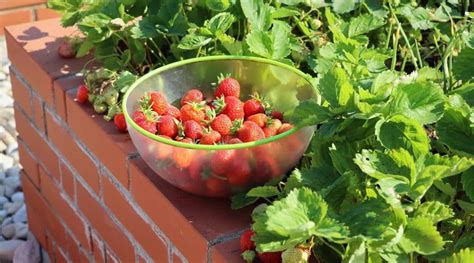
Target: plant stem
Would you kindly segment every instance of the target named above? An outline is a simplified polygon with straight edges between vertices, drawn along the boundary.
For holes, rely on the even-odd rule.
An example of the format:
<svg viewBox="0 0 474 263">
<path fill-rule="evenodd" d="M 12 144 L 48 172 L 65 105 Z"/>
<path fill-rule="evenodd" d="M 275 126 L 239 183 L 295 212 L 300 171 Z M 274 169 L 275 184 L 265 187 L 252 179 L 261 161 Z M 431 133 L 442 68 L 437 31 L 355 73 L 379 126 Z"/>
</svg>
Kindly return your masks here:
<svg viewBox="0 0 474 263">
<path fill-rule="evenodd" d="M 398 44 L 400 34 L 400 26 L 398 26 L 396 31 L 393 37 L 393 52 L 391 66 L 391 70 L 395 70 L 396 62 L 397 62 Z"/>
<path fill-rule="evenodd" d="M 388 23 L 390 24 L 389 29 L 385 43 L 385 49 L 388 49 L 390 41 L 390 36 L 392 35 L 393 25 L 392 23 Z"/>
<path fill-rule="evenodd" d="M 415 49 L 418 60 L 420 64 L 420 67 L 423 67 L 423 61 L 422 61 L 418 45 L 418 43 L 415 38 Z"/>
<path fill-rule="evenodd" d="M 417 63 L 417 58 L 416 58 L 407 36 L 393 9 L 389 3 L 389 7 L 390 11 L 396 22 L 404 40 L 410 52 L 410 54 L 412 58 L 415 69 L 418 70 L 419 68 L 419 67 Z"/>
<path fill-rule="evenodd" d="M 327 242 L 322 238 L 319 239 L 323 242 L 321 243 L 323 243 L 332 249 L 338 254 L 342 257 L 344 256 L 344 253 L 342 252 L 338 249 L 329 243 Z"/>
</svg>

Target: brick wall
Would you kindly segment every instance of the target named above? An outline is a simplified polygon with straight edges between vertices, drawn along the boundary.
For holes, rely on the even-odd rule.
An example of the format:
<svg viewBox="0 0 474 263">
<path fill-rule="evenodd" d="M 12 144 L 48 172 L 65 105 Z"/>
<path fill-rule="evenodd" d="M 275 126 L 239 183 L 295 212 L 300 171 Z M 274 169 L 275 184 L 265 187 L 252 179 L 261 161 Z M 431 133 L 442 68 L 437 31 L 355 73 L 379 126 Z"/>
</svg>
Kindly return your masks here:
<svg viewBox="0 0 474 263">
<path fill-rule="evenodd" d="M 54 11 L 46 8 L 46 4 L 47 0 L 0 0 L 0 36 L 4 34 L 4 27 L 6 26 L 19 24 L 34 21 L 46 19 L 55 18 L 59 15 Z"/>
<path fill-rule="evenodd" d="M 22 179 L 31 230 L 54 261 L 92 262 L 240 262 L 238 242 L 239 234 L 250 225 L 250 210 L 231 211 L 228 200 L 198 197 L 183 192 L 166 183 L 151 171 L 137 153 L 127 134 L 118 133 L 112 123 L 107 123 L 99 116 L 95 116 L 92 108 L 73 101 L 76 89 L 82 81 L 79 72 L 89 58 L 66 60 L 60 58 L 56 53 L 59 38 L 72 33 L 74 29 L 61 29 L 58 20 L 54 19 L 9 27 L 5 30 L 9 57 L 12 63 L 11 76 L 15 105 L 15 115 L 19 137 L 20 161 L 23 167 Z"/>
</svg>

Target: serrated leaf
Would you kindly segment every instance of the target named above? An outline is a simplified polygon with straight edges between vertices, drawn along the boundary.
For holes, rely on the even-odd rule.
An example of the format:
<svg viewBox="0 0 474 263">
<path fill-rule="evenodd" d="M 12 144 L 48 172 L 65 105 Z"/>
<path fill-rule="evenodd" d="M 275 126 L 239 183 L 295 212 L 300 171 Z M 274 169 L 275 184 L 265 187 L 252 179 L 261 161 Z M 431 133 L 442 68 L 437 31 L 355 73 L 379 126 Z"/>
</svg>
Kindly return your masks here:
<svg viewBox="0 0 474 263">
<path fill-rule="evenodd" d="M 241 193 L 233 196 L 232 195 L 231 202 L 231 208 L 235 210 L 235 209 L 239 209 L 245 207 L 254 203 L 259 199 L 255 197 L 249 197 L 245 194 L 247 193 Z"/>
<path fill-rule="evenodd" d="M 349 12 L 355 9 L 357 0 L 333 0 L 333 11 L 340 14 Z"/>
<path fill-rule="evenodd" d="M 351 19 L 348 23 L 346 35 L 349 37 L 352 37 L 360 35 L 365 34 L 382 26 L 385 24 L 385 21 L 380 17 L 367 14 L 363 14 Z"/>
<path fill-rule="evenodd" d="M 454 254 L 444 260 L 444 263 L 463 263 L 472 261 L 472 260 L 474 257 L 474 250 L 470 250 L 473 248 L 466 248 L 464 249 L 463 249 L 457 253 Z"/>
<path fill-rule="evenodd" d="M 474 83 L 467 83 L 465 84 L 459 88 L 453 91 L 452 93 L 460 95 L 465 101 L 469 106 L 474 108 Z"/>
<path fill-rule="evenodd" d="M 439 251 L 443 248 L 444 242 L 442 237 L 433 224 L 431 220 L 423 217 L 418 217 L 408 221 L 401 243 L 403 250 L 408 253 L 415 252 L 420 254 L 425 255 L 433 254 Z"/>
<path fill-rule="evenodd" d="M 458 56 L 453 58 L 453 65 L 452 69 L 453 73 L 456 78 L 456 79 L 466 81 L 472 80 L 474 77 L 474 72 L 472 69 L 472 63 L 474 60 L 474 49 L 472 48 L 466 48 L 462 49 Z"/>
<path fill-rule="evenodd" d="M 125 93 L 130 86 L 136 81 L 138 77 L 128 71 L 122 71 L 116 80 L 114 84 L 114 85 L 121 93 Z"/>
<path fill-rule="evenodd" d="M 463 186 L 463 189 L 470 200 L 474 202 L 474 168 L 471 167 L 471 168 L 464 172 L 461 177 L 461 181 Z"/>
<path fill-rule="evenodd" d="M 271 58 L 276 59 L 282 59 L 286 57 L 291 53 L 290 46 L 289 33 L 290 35 L 291 28 L 286 22 L 278 21 L 274 21 L 273 26 L 271 30 L 271 36 L 273 45 Z"/>
<path fill-rule="evenodd" d="M 474 157 L 474 143 L 472 143 L 474 140 L 474 127 L 472 127 L 472 122 L 470 119 L 470 114 L 467 114 L 463 108 L 459 107 L 448 107 L 445 111 L 443 117 L 438 121 L 437 126 L 437 133 L 439 137 L 439 141 L 447 145 L 451 151 L 463 156 Z"/>
<path fill-rule="evenodd" d="M 407 150 L 416 157 L 424 156 L 429 150 L 429 140 L 422 126 L 417 122 L 402 115 L 397 115 L 385 120 L 380 120 L 376 125 L 376 133 L 378 141 L 385 147 L 388 149 L 392 149 L 403 148 Z"/>
<path fill-rule="evenodd" d="M 400 14 L 402 14 L 410 23 L 413 28 L 416 29 L 426 30 L 427 29 L 433 28 L 434 24 L 429 20 L 431 19 L 430 14 L 428 10 L 422 7 L 420 7 L 414 8 L 409 5 L 411 4 L 407 4 L 405 5 L 399 9 Z"/>
<path fill-rule="evenodd" d="M 313 125 L 320 124 L 330 119 L 332 116 L 328 109 L 320 105 L 317 102 L 310 100 L 306 101 L 302 101 L 295 109 L 290 116 L 291 121 L 294 125 L 303 127 L 304 126 L 308 126 Z"/>
<path fill-rule="evenodd" d="M 333 68 L 320 79 L 317 87 L 322 97 L 333 107 L 338 107 L 347 105 L 349 101 L 353 96 L 354 90 L 344 69 L 337 67 Z"/>
<path fill-rule="evenodd" d="M 365 263 L 366 261 L 366 248 L 365 241 L 364 239 L 360 237 L 356 237 L 351 239 L 347 246 L 343 260 L 343 263 Z"/>
<path fill-rule="evenodd" d="M 467 214 L 471 215 L 474 215 L 474 203 L 467 202 L 459 199 L 458 198 L 457 203 Z"/>
<path fill-rule="evenodd" d="M 186 50 L 190 50 L 197 49 L 202 46 L 206 45 L 212 41 L 212 38 L 204 36 L 192 34 L 188 34 L 182 38 L 178 46 L 178 48 Z"/>
<path fill-rule="evenodd" d="M 325 238 L 333 242 L 338 242 L 348 238 L 349 236 L 349 229 L 344 224 L 339 222 L 336 220 L 326 217 L 321 223 L 315 231 L 315 235 L 321 237 Z"/>
<path fill-rule="evenodd" d="M 235 20 L 235 18 L 232 14 L 225 12 L 216 15 L 209 20 L 206 26 L 213 34 L 217 34 L 217 32 L 221 32 L 224 33 L 231 27 Z"/>
<path fill-rule="evenodd" d="M 400 85 L 394 90 L 390 99 L 384 108 L 384 112 L 386 116 L 397 114 L 401 114 L 422 124 L 427 124 L 434 123 L 442 117 L 444 108 L 444 103 L 446 99 L 442 90 L 438 85 L 428 82 L 419 83 L 405 84 Z"/>
<path fill-rule="evenodd" d="M 252 27 L 252 31 L 265 31 L 269 29 L 272 23 L 272 16 L 273 8 L 269 4 L 265 4 L 263 0 L 240 0 L 242 10 L 245 16 L 248 20 Z"/>
<path fill-rule="evenodd" d="M 278 8 L 272 13 L 272 16 L 274 19 L 283 18 L 294 16 L 296 16 L 300 15 L 300 12 L 296 10 L 288 8 L 282 7 Z"/>
<path fill-rule="evenodd" d="M 433 224 L 435 224 L 446 219 L 450 218 L 454 216 L 454 212 L 453 211 L 448 205 L 441 203 L 437 201 L 429 201 L 423 203 L 415 210 L 414 217 L 424 217 L 431 220 Z"/>
<path fill-rule="evenodd" d="M 273 45 L 272 40 L 268 33 L 261 31 L 253 31 L 247 35 L 246 41 L 249 47 L 249 50 L 254 53 L 262 57 L 269 58 L 273 57 L 272 56 L 273 50 L 272 51 Z"/>
<path fill-rule="evenodd" d="M 280 192 L 276 186 L 258 186 L 260 187 L 256 187 L 250 190 L 247 194 L 248 197 L 255 197 L 264 198 L 276 196 L 280 194 Z"/>
<path fill-rule="evenodd" d="M 278 0 L 275 2 L 277 2 L 287 5 L 297 5 L 301 3 L 305 2 L 305 0 Z"/>
<path fill-rule="evenodd" d="M 91 49 L 95 46 L 93 42 L 88 40 L 86 40 L 82 42 L 77 52 L 76 57 L 79 58 L 84 56 L 88 54 Z"/>
</svg>

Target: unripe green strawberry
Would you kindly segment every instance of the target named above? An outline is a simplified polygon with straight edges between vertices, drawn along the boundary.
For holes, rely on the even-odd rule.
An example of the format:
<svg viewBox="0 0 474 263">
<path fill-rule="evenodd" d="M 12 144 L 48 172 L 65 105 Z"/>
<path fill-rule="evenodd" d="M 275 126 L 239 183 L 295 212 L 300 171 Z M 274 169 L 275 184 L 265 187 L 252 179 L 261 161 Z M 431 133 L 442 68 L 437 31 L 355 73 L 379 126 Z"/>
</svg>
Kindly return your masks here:
<svg viewBox="0 0 474 263">
<path fill-rule="evenodd" d="M 310 252 L 308 249 L 300 248 L 289 248 L 283 252 L 281 256 L 282 258 L 282 263 L 307 263 L 310 256 Z"/>
</svg>

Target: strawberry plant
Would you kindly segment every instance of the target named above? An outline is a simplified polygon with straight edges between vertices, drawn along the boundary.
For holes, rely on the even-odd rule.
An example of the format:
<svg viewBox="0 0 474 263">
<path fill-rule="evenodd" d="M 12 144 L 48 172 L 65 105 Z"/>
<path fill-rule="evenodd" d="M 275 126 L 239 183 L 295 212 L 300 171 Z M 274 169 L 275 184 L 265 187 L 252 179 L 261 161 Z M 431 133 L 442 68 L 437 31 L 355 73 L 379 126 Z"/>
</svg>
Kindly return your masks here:
<svg viewBox="0 0 474 263">
<path fill-rule="evenodd" d="M 122 1 L 50 0 L 48 6 L 63 13 L 62 22 L 64 26 L 76 25 L 84 37 L 77 44 L 77 57 L 90 53 L 103 69 L 87 75 L 86 82 L 89 99 L 98 110 L 113 114 L 115 92 L 109 92 L 112 86 L 118 92 L 117 103 L 130 83 L 150 70 L 180 59 L 220 54 L 259 56 L 289 64 L 313 76 L 320 101 L 304 101 L 293 111 L 283 117 L 298 125 L 317 125 L 318 129 L 310 147 L 297 168 L 282 182 L 256 188 L 232 198 L 234 208 L 265 201 L 254 209 L 252 229 L 242 240 L 245 245 L 244 259 L 265 262 L 301 262 L 315 258 L 321 262 L 470 262 L 474 256 L 473 216 L 474 212 L 474 67 L 474 47 L 473 2 L 468 0 L 252 0 L 132 0 Z M 237 98 L 226 97 L 212 105 L 203 105 L 198 94 L 190 94 L 184 112 L 169 108 L 166 114 L 186 120 L 183 132 L 186 136 L 212 144 L 220 140 L 237 143 L 252 137 L 269 137 L 288 129 L 280 112 L 271 112 L 261 97 L 244 104 Z M 272 116 L 271 120 L 264 120 L 256 116 L 242 125 L 242 139 L 218 137 L 214 132 L 197 127 L 209 108 L 227 113 L 231 120 L 261 114 Z M 148 106 L 135 116 L 142 125 L 155 133 L 157 120 Z M 261 157 L 256 164 L 260 175 L 273 174 L 274 159 Z M 239 172 L 228 179 L 236 185 L 250 176 L 244 167 L 237 167 Z M 208 180 L 205 189 L 216 192 L 225 191 L 220 180 Z M 200 173 L 203 168 L 195 166 L 184 153 L 178 160 L 180 164 Z M 224 76 L 219 94 L 231 93 L 235 86 Z M 77 100 L 85 101 L 84 88 Z"/>
</svg>

